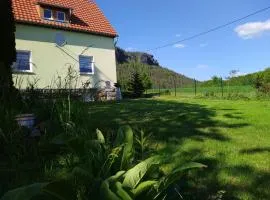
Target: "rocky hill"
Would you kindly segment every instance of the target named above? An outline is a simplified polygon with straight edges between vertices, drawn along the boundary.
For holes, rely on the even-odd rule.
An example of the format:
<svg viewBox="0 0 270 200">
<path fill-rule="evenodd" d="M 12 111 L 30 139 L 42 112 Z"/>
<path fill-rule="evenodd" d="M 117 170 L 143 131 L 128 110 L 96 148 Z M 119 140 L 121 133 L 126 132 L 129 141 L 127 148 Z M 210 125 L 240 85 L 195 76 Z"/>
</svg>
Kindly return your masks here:
<svg viewBox="0 0 270 200">
<path fill-rule="evenodd" d="M 128 52 L 118 47 L 116 49 L 116 58 L 118 63 L 120 64 L 134 62 L 138 62 L 144 64 L 150 65 L 154 65 L 159 66 L 159 64 L 157 60 L 155 59 L 153 55 L 145 53 L 139 52 Z"/>
<path fill-rule="evenodd" d="M 124 50 L 120 48 L 116 48 L 117 69 L 118 81 L 122 86 L 124 90 L 127 86 L 127 85 L 133 72 L 137 71 L 142 74 L 147 74 L 150 78 L 150 79 L 153 84 L 153 88 L 174 88 L 175 83 L 177 87 L 187 86 L 192 84 L 193 80 L 181 74 L 179 74 L 173 71 L 163 67 L 159 65 L 159 62 L 155 59 L 153 55 L 141 52 L 129 52 Z"/>
</svg>

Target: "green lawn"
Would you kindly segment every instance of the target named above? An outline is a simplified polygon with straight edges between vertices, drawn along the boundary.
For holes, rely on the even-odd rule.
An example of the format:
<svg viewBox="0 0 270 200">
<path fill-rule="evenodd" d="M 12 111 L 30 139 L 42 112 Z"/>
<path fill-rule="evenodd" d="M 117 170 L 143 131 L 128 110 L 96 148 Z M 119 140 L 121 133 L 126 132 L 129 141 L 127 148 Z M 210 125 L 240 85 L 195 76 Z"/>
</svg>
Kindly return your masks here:
<svg viewBox="0 0 270 200">
<path fill-rule="evenodd" d="M 181 181 L 182 194 L 188 199 L 208 199 L 210 195 L 216 194 L 220 190 L 226 190 L 225 199 L 270 199 L 270 102 L 266 101 L 237 101 L 181 98 L 175 99 L 171 97 L 162 98 L 125 101 L 118 103 L 106 103 L 91 105 L 90 108 L 91 118 L 89 122 L 105 132 L 115 130 L 120 124 L 129 124 L 134 127 L 141 128 L 156 135 L 153 145 L 157 151 L 175 156 L 175 163 L 188 161 L 192 160 L 201 162 L 209 166 L 202 171 L 190 172 L 184 179 L 188 181 Z"/>
</svg>

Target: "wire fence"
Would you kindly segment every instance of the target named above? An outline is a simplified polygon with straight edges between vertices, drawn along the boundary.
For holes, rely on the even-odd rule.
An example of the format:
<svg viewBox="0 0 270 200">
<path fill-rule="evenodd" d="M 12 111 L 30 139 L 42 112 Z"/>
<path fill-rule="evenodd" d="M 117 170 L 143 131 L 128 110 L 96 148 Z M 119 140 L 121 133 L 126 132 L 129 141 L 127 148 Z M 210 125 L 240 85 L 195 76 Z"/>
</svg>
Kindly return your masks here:
<svg viewBox="0 0 270 200">
<path fill-rule="evenodd" d="M 193 85 L 185 86 L 183 87 L 176 85 L 172 88 L 167 88 L 155 87 L 146 91 L 146 94 L 150 95 L 161 96 L 171 96 L 194 97 L 198 96 L 199 97 L 223 97 L 242 96 L 251 97 L 255 95 L 256 95 L 256 89 L 252 85 L 236 86 L 235 85 L 231 86 L 227 84 L 222 83 L 216 86 L 206 86 L 202 85 L 196 81 L 195 80 Z"/>
</svg>

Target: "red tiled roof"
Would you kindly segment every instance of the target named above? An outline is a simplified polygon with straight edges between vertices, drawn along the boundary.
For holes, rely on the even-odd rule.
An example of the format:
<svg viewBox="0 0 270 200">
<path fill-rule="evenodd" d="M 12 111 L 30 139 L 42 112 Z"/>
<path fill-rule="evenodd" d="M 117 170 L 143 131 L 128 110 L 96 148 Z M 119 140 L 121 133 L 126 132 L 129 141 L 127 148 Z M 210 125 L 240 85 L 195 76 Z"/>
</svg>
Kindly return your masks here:
<svg viewBox="0 0 270 200">
<path fill-rule="evenodd" d="M 72 31 L 85 32 L 107 36 L 112 37 L 116 37 L 117 33 L 96 4 L 93 0 L 12 0 L 13 7 L 16 23 L 23 23 L 32 24 L 51 27 L 70 30 Z M 59 7 L 72 9 L 71 22 L 69 23 L 63 23 L 54 21 L 50 21 L 40 18 L 36 5 L 43 4 Z"/>
</svg>

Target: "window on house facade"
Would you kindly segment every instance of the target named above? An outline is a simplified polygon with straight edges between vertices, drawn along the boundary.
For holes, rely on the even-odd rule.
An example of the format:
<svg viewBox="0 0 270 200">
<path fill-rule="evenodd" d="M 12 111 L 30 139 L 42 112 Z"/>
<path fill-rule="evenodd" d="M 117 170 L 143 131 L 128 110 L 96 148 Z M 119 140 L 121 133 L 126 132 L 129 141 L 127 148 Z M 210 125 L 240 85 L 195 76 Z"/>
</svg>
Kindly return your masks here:
<svg viewBox="0 0 270 200">
<path fill-rule="evenodd" d="M 94 74 L 94 64 L 93 57 L 91 56 L 79 56 L 79 61 L 80 73 L 87 74 Z"/>
<path fill-rule="evenodd" d="M 59 11 L 57 11 L 57 21 L 59 21 L 64 22 L 65 20 L 65 12 Z"/>
<path fill-rule="evenodd" d="M 47 19 L 52 20 L 53 18 L 52 10 L 50 9 L 44 9 L 44 18 Z"/>
<path fill-rule="evenodd" d="M 29 51 L 17 51 L 16 62 L 13 66 L 13 68 L 15 71 L 22 72 L 30 72 L 32 71 L 31 66 L 31 52 Z"/>
</svg>

